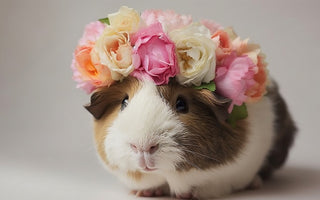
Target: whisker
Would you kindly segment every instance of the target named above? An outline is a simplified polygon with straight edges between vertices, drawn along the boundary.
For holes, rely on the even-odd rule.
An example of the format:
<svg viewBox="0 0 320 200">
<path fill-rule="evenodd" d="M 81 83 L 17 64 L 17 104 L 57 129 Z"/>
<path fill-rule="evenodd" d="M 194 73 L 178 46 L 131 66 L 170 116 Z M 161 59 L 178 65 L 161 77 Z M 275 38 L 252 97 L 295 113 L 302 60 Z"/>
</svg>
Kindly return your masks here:
<svg viewBox="0 0 320 200">
<path fill-rule="evenodd" d="M 192 154 L 200 156 L 213 160 L 217 162 L 220 162 L 218 159 L 211 157 L 207 155 L 192 151 L 185 148 L 184 147 L 184 151 L 188 152 Z"/>
<path fill-rule="evenodd" d="M 199 145 L 191 144 L 182 144 L 182 146 L 186 146 L 199 147 Z"/>
<path fill-rule="evenodd" d="M 87 147 L 85 146 L 82 148 L 87 152 L 95 151 L 95 147 L 92 145 Z"/>
<path fill-rule="evenodd" d="M 185 162 L 187 163 L 194 167 L 195 168 L 200 170 L 201 168 L 192 162 L 188 161 Z"/>
</svg>

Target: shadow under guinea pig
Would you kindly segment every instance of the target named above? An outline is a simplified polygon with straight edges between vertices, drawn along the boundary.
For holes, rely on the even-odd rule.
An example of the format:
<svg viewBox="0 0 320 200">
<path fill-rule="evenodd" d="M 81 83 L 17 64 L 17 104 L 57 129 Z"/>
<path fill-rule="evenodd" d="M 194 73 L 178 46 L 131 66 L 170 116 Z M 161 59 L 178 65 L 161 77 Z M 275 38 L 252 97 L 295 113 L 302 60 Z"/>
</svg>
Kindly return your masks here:
<svg viewBox="0 0 320 200">
<path fill-rule="evenodd" d="M 271 179 L 264 182 L 262 188 L 255 190 L 246 190 L 238 192 L 224 198 L 218 198 L 226 200 L 233 199 L 279 199 L 283 198 L 287 199 L 292 198 L 301 199 L 318 198 L 316 197 L 308 197 L 310 191 L 314 191 L 319 190 L 320 173 L 320 169 L 311 168 L 295 166 L 288 166 L 276 172 Z"/>
<path fill-rule="evenodd" d="M 311 191 L 315 191 L 319 189 L 320 173 L 320 169 L 311 168 L 296 166 L 288 166 L 276 172 L 275 173 L 270 180 L 265 181 L 260 189 L 252 190 L 245 190 L 220 198 L 211 199 L 214 200 L 218 199 L 221 200 L 226 200 L 241 199 L 245 200 L 252 199 L 256 200 L 263 199 L 314 199 L 318 198 L 314 196 L 308 196 Z M 130 195 L 130 199 L 157 200 L 174 200 L 175 198 L 166 197 L 146 198 L 138 198 Z"/>
</svg>

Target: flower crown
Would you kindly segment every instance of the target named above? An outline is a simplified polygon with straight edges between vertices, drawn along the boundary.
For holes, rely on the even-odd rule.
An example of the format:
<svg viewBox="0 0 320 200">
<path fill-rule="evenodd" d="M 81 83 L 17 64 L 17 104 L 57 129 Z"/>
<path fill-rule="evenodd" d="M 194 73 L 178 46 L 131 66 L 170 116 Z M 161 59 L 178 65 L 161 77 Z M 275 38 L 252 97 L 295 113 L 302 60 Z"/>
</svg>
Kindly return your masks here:
<svg viewBox="0 0 320 200">
<path fill-rule="evenodd" d="M 248 42 L 248 38 L 242 41 L 231 28 L 224 28 L 210 20 L 193 21 L 191 16 L 178 14 L 173 11 L 147 10 L 140 15 L 134 9 L 122 6 L 117 13 L 110 14 L 105 18 L 86 25 L 84 33 L 75 50 L 72 63 L 73 79 L 78 83 L 77 87 L 84 89 L 88 94 L 100 87 L 108 87 L 117 81 L 121 81 L 129 75 L 139 79 L 146 78 L 153 80 L 156 85 L 168 84 L 170 78 L 174 78 L 182 85 L 195 87 L 199 89 L 206 88 L 232 100 L 231 104 L 228 110 L 230 113 L 242 107 L 241 111 L 245 111 L 244 103 L 257 101 L 266 93 L 267 73 L 264 56 L 260 51 L 259 45 Z"/>
</svg>

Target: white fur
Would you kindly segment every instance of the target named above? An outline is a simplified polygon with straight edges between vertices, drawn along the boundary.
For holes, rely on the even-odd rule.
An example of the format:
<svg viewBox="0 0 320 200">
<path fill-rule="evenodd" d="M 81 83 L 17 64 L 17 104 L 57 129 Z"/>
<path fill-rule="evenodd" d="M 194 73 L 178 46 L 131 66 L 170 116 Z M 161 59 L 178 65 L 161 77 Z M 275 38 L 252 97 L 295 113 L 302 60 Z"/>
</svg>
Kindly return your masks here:
<svg viewBox="0 0 320 200">
<path fill-rule="evenodd" d="M 111 165 L 116 165 L 120 167 L 117 173 L 123 181 L 133 189 L 148 189 L 154 187 L 160 186 L 167 182 L 173 194 L 182 194 L 191 192 L 200 198 L 219 196 L 244 188 L 251 182 L 262 165 L 267 154 L 271 147 L 274 133 L 273 126 L 274 115 L 272 109 L 272 104 L 270 99 L 266 97 L 257 103 L 247 105 L 248 111 L 249 133 L 248 140 L 242 152 L 235 161 L 229 163 L 223 166 L 205 170 L 200 170 L 194 169 L 187 172 L 178 172 L 174 170 L 174 165 L 182 159 L 181 152 L 174 141 L 170 137 L 171 135 L 184 132 L 183 126 L 172 112 L 170 107 L 159 95 L 155 86 L 149 82 L 145 82 L 141 88 L 129 102 L 128 106 L 122 111 L 109 129 L 105 142 L 105 150 L 107 153 L 107 158 Z M 136 182 L 129 178 L 125 175 L 128 170 L 134 171 L 139 170 L 138 163 L 138 156 L 129 148 L 131 142 L 143 145 L 147 145 L 151 142 L 159 142 L 160 146 L 159 149 L 153 156 L 156 166 L 159 170 L 152 173 L 145 173 L 142 180 Z"/>
<path fill-rule="evenodd" d="M 134 171 L 141 170 L 138 165 L 138 154 L 134 153 L 130 147 L 131 143 L 143 146 L 147 146 L 152 143 L 159 143 L 159 149 L 152 156 L 154 160 L 156 167 L 160 169 L 174 170 L 175 164 L 182 159 L 181 152 L 176 146 L 177 145 L 171 138 L 172 135 L 184 130 L 178 118 L 173 113 L 170 108 L 159 95 L 155 86 L 152 82 L 146 81 L 141 88 L 133 97 L 129 97 L 129 105 L 121 112 L 107 131 L 108 133 L 105 140 L 105 149 L 110 165 L 115 165 L 119 167 L 117 174 L 121 173 L 125 175 L 127 171 Z M 126 180 L 125 176 L 120 175 L 128 185 L 135 188 L 141 186 L 141 188 L 157 186 L 161 183 L 165 182 L 163 177 L 159 177 L 159 175 L 151 176 L 153 175 L 147 172 L 146 178 L 138 183 L 132 183 L 131 179 Z"/>
</svg>

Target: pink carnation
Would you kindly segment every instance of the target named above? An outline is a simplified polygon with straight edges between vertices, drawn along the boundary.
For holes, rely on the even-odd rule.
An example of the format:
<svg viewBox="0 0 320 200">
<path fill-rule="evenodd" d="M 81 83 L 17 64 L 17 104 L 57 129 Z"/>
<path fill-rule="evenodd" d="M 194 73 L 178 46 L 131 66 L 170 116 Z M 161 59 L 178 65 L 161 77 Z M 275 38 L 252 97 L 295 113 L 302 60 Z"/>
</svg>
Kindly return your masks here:
<svg viewBox="0 0 320 200">
<path fill-rule="evenodd" d="M 105 25 L 99 21 L 94 21 L 96 22 L 92 22 L 86 25 L 82 38 L 79 41 L 78 45 L 85 45 L 89 43 L 87 42 L 95 42 L 100 36 L 104 30 L 105 29 Z"/>
<path fill-rule="evenodd" d="M 237 57 L 236 53 L 233 52 L 225 58 L 220 66 L 217 66 L 216 76 L 215 81 L 217 88 L 217 92 L 223 96 L 224 96 L 233 100 L 228 110 L 230 114 L 235 104 L 239 106 L 243 104 L 247 100 L 248 96 L 246 96 L 246 92 L 255 85 L 254 75 L 257 71 L 257 67 L 248 56 L 244 55 L 244 56 Z"/>
<path fill-rule="evenodd" d="M 134 44 L 133 57 L 133 64 L 135 68 L 131 75 L 140 79 L 145 78 L 150 78 L 154 81 L 156 85 L 168 84 L 170 77 L 174 77 L 178 72 L 178 68 L 177 63 L 175 52 L 175 46 L 173 42 L 169 39 L 163 31 L 160 23 L 156 23 L 148 27 L 137 32 L 132 38 L 132 44 Z"/>
<path fill-rule="evenodd" d="M 160 10 L 145 10 L 141 15 L 142 20 L 146 23 L 147 26 L 160 22 L 163 27 L 164 27 L 167 32 L 172 31 L 170 30 L 181 28 L 188 25 L 192 23 L 192 17 L 189 15 L 182 15 L 178 14 L 171 10 L 164 11 Z"/>
</svg>

